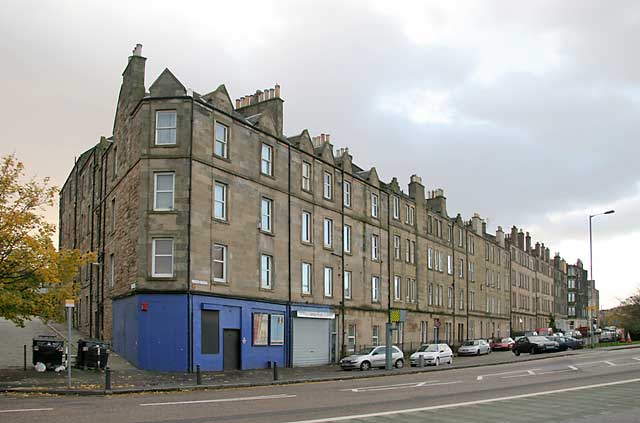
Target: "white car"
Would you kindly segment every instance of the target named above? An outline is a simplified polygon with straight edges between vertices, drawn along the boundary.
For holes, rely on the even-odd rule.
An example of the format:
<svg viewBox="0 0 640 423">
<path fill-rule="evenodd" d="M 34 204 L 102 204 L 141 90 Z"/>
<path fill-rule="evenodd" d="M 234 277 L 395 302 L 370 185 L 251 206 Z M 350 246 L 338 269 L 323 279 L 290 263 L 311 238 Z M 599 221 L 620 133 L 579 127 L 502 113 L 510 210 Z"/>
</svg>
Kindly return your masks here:
<svg viewBox="0 0 640 423">
<path fill-rule="evenodd" d="M 384 368 L 386 364 L 385 346 L 379 346 L 366 348 L 353 355 L 343 358 L 340 362 L 341 368 L 345 370 L 357 369 L 364 370 L 368 370 L 373 367 Z M 402 368 L 404 365 L 404 353 L 396 346 L 392 346 L 392 364 L 397 368 Z"/>
<path fill-rule="evenodd" d="M 491 354 L 491 349 L 489 343 L 483 339 L 478 339 L 472 340 L 465 341 L 462 345 L 458 350 L 458 356 L 466 355 L 470 355 Z"/>
<path fill-rule="evenodd" d="M 415 366 L 419 365 L 421 355 L 424 360 L 424 364 L 438 366 L 443 363 L 452 364 L 453 362 L 453 352 L 447 344 L 423 344 L 417 351 L 410 356 L 410 360 L 411 366 Z"/>
</svg>

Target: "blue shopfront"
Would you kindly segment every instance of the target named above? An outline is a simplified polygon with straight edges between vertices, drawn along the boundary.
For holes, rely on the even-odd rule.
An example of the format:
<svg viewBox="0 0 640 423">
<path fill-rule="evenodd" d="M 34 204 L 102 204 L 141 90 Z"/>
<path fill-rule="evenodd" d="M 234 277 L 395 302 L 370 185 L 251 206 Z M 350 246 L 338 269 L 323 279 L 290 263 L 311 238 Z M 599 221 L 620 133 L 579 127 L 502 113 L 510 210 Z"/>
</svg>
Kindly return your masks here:
<svg viewBox="0 0 640 423">
<path fill-rule="evenodd" d="M 201 295 L 171 294 L 141 294 L 113 300 L 113 349 L 141 369 L 168 371 L 186 371 L 198 365 L 204 370 L 216 370 L 264 368 L 275 361 L 281 366 L 285 365 L 287 334 L 287 320 L 286 305 L 280 304 Z M 191 339 L 192 349 L 188 348 Z M 189 353 L 193 359 L 189 361 Z"/>
</svg>

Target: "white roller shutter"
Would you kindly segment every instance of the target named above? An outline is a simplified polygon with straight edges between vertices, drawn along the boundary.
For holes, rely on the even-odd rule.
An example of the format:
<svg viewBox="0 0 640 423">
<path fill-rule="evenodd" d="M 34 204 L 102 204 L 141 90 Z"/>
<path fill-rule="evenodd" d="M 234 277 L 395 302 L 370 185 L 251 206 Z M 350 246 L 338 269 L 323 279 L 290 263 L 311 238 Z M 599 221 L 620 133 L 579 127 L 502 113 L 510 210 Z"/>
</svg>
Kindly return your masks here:
<svg viewBox="0 0 640 423">
<path fill-rule="evenodd" d="M 329 349 L 330 341 L 330 326 L 331 320 L 324 319 L 302 318 L 293 318 L 293 366 L 311 366 L 328 364 L 330 361 L 330 353 Z"/>
</svg>

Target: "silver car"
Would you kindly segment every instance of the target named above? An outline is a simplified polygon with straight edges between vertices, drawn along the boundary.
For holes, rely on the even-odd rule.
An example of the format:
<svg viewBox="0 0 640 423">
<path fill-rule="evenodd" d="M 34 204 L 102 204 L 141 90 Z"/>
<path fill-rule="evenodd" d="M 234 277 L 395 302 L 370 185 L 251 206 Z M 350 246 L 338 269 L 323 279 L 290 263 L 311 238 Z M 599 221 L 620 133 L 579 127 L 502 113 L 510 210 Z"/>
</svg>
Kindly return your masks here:
<svg viewBox="0 0 640 423">
<path fill-rule="evenodd" d="M 368 370 L 373 367 L 382 368 L 386 367 L 385 352 L 385 346 L 379 346 L 366 348 L 353 355 L 343 358 L 340 362 L 341 368 L 345 370 L 350 370 L 359 368 L 361 370 Z M 397 368 L 402 368 L 404 365 L 404 353 L 397 347 L 392 345 L 392 364 Z"/>
<path fill-rule="evenodd" d="M 474 340 L 466 340 L 458 350 L 458 356 L 466 355 L 470 355 L 491 354 L 491 349 L 489 343 L 483 339 L 478 339 Z"/>
<path fill-rule="evenodd" d="M 415 366 L 419 364 L 421 356 L 424 360 L 424 364 L 438 366 L 442 363 L 453 364 L 453 352 L 447 344 L 423 344 L 417 351 L 410 356 L 410 360 L 411 366 Z"/>
</svg>

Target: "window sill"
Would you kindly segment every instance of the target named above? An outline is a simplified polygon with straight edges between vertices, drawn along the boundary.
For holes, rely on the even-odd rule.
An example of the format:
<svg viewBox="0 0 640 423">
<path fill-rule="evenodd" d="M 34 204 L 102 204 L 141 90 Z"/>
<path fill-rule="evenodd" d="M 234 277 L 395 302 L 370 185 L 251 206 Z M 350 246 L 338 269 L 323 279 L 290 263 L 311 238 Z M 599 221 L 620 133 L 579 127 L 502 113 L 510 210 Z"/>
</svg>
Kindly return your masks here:
<svg viewBox="0 0 640 423">
<path fill-rule="evenodd" d="M 269 236 L 271 237 L 275 237 L 275 234 L 271 231 L 265 231 L 261 229 L 258 231 L 263 235 Z"/>
<path fill-rule="evenodd" d="M 172 144 L 166 143 L 168 144 L 158 144 L 154 142 L 154 143 L 152 146 L 152 148 L 176 148 L 177 146 L 177 142 L 176 142 Z"/>
<path fill-rule="evenodd" d="M 334 250 L 332 246 L 330 246 L 324 245 L 323 248 L 324 250 L 329 251 L 333 253 Z"/>
<path fill-rule="evenodd" d="M 260 172 L 260 175 L 261 177 L 265 177 L 275 181 L 275 179 L 274 175 L 270 174 L 265 174 L 267 173 Z"/>
<path fill-rule="evenodd" d="M 271 288 L 259 287 L 259 291 L 266 292 L 273 292 L 273 288 Z"/>
<path fill-rule="evenodd" d="M 169 209 L 165 210 L 159 209 L 161 210 L 154 209 L 147 212 L 150 214 L 172 214 L 177 215 L 178 213 L 179 212 L 175 209 Z"/>
<path fill-rule="evenodd" d="M 212 156 L 216 159 L 218 159 L 226 162 L 231 163 L 231 161 L 228 157 L 221 156 L 214 153 Z"/>
<path fill-rule="evenodd" d="M 212 220 L 217 223 L 221 224 L 230 225 L 230 221 L 229 223 L 228 219 L 222 219 L 220 218 L 212 217 Z"/>
<path fill-rule="evenodd" d="M 224 286 L 228 286 L 229 284 L 229 282 L 228 281 L 220 280 L 216 280 L 214 279 L 212 283 L 214 285 Z"/>
<path fill-rule="evenodd" d="M 307 241 L 301 240 L 301 244 L 304 246 L 308 246 L 312 247 L 313 245 L 314 244 L 310 241 Z"/>
<path fill-rule="evenodd" d="M 147 281 L 177 281 L 177 277 L 175 275 L 173 276 L 152 276 L 148 277 Z"/>
</svg>

